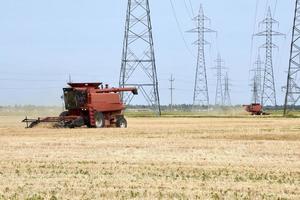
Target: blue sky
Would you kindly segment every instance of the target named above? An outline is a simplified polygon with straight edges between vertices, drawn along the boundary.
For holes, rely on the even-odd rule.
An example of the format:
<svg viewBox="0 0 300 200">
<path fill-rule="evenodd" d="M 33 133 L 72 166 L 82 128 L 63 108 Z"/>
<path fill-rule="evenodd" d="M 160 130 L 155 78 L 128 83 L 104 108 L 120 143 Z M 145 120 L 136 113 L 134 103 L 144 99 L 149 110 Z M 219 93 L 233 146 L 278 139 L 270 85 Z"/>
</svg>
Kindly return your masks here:
<svg viewBox="0 0 300 200">
<path fill-rule="evenodd" d="M 70 73 L 74 81 L 102 81 L 117 87 L 119 76 L 127 1 L 69 0 L 11 0 L 0 2 L 0 86 L 1 92 L 0 105 L 28 104 L 51 105 L 60 105 L 61 88 L 64 87 Z M 213 44 L 207 50 L 208 72 L 210 99 L 214 103 L 215 83 L 214 59 L 219 51 L 222 56 L 228 69 L 231 82 L 231 93 L 233 104 L 244 104 L 250 102 L 250 78 L 249 71 L 257 53 L 257 47 L 265 41 L 256 38 L 251 49 L 251 35 L 258 30 L 258 25 L 254 26 L 255 20 L 260 22 L 266 14 L 267 5 L 271 6 L 273 12 L 275 11 L 275 18 L 280 22 L 279 31 L 287 34 L 286 38 L 279 38 L 275 40 L 280 49 L 274 53 L 274 68 L 279 105 L 283 103 L 283 94 L 280 89 L 286 83 L 286 74 L 288 63 L 288 56 L 294 5 L 294 0 L 277 0 L 277 5 L 275 9 L 276 0 L 258 0 L 258 8 L 256 16 L 256 0 L 228 0 L 224 1 L 210 0 L 191 0 L 195 14 L 202 2 L 206 15 L 211 19 L 211 28 L 218 31 L 218 36 L 211 35 L 206 38 Z M 197 55 L 196 48 L 190 44 L 196 39 L 196 35 L 185 33 L 194 26 L 190 18 L 191 10 L 185 9 L 184 0 L 173 0 L 176 12 L 184 37 L 188 44 L 190 51 L 186 48 L 174 18 L 169 0 L 150 0 L 154 40 L 161 100 L 163 104 L 169 104 L 169 84 L 168 80 L 171 74 L 176 78 L 174 100 L 176 104 L 187 103 L 192 103 L 193 89 L 196 60 L 191 54 Z"/>
</svg>

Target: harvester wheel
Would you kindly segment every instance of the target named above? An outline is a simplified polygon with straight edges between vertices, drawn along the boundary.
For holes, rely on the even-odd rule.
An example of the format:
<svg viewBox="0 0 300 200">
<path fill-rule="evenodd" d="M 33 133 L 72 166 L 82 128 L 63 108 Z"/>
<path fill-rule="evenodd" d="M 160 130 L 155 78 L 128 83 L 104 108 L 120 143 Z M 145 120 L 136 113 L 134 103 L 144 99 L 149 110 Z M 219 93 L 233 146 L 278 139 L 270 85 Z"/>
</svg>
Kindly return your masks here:
<svg viewBox="0 0 300 200">
<path fill-rule="evenodd" d="M 69 112 L 67 111 L 62 112 L 59 116 L 60 117 L 65 117 L 69 115 Z"/>
<path fill-rule="evenodd" d="M 127 128 L 127 120 L 123 117 L 119 117 L 116 122 L 116 126 L 119 128 Z"/>
<path fill-rule="evenodd" d="M 95 127 L 98 128 L 103 128 L 105 125 L 105 118 L 103 114 L 104 113 L 98 112 L 96 112 L 94 116 L 95 116 Z"/>
<path fill-rule="evenodd" d="M 28 128 L 33 128 L 39 124 L 39 121 L 35 121 L 31 123 Z"/>
<path fill-rule="evenodd" d="M 68 125 L 69 128 L 73 128 L 80 127 L 84 125 L 84 121 L 82 117 L 80 117 L 74 120 L 69 124 Z"/>
</svg>

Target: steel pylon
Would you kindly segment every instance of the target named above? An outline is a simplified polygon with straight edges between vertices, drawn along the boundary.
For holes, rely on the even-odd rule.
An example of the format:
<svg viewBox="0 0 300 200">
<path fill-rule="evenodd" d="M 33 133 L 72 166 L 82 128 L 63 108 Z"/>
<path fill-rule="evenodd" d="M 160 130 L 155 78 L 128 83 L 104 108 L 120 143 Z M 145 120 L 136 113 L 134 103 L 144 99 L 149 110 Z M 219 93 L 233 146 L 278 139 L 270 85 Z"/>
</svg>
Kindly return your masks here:
<svg viewBox="0 0 300 200">
<path fill-rule="evenodd" d="M 224 106 L 228 106 L 227 107 L 232 105 L 231 102 L 230 90 L 230 86 L 228 72 L 225 74 L 224 81 L 224 100 L 223 102 Z"/>
<path fill-rule="evenodd" d="M 193 33 L 197 33 L 198 38 L 193 44 L 197 46 L 198 53 L 197 54 L 197 63 L 195 77 L 194 90 L 193 101 L 193 105 L 196 106 L 201 106 L 208 107 L 210 103 L 209 98 L 208 86 L 207 75 L 206 65 L 205 52 L 205 45 L 206 45 L 210 43 L 205 40 L 205 33 L 215 32 L 215 31 L 211 29 L 206 27 L 206 23 L 209 19 L 209 18 L 205 16 L 202 5 L 201 3 L 199 10 L 198 15 L 192 19 L 196 22 L 196 28 L 193 29 L 187 32 Z"/>
<path fill-rule="evenodd" d="M 299 88 L 300 80 L 300 0 L 296 0 L 294 18 L 293 26 L 292 39 L 290 53 L 289 65 L 287 82 L 284 109 L 284 115 L 286 115 L 289 109 L 294 109 L 300 98 L 300 86 Z"/>
<path fill-rule="evenodd" d="M 128 0 L 124 39 L 123 46 L 122 62 L 121 67 L 119 83 L 120 87 L 137 87 L 139 91 L 143 96 L 147 103 L 156 111 L 158 115 L 161 115 L 160 100 L 159 96 L 157 72 L 156 67 L 151 21 L 150 14 L 149 0 Z M 124 92 L 121 96 L 124 103 L 129 104 L 133 101 L 133 95 L 126 95 Z"/>
<path fill-rule="evenodd" d="M 264 30 L 254 35 L 255 36 L 257 36 L 264 37 L 266 40 L 264 44 L 260 47 L 265 49 L 265 64 L 263 82 L 262 87 L 261 104 L 264 106 L 277 106 L 277 102 L 276 91 L 274 74 L 273 63 L 273 48 L 278 48 L 273 42 L 274 35 L 275 36 L 280 36 L 285 35 L 281 33 L 273 30 L 273 25 L 276 24 L 280 24 L 276 20 L 272 18 L 271 8 L 269 6 L 266 18 L 262 21 L 259 24 L 264 26 Z"/>
<path fill-rule="evenodd" d="M 251 91 L 252 93 L 252 101 L 250 101 L 256 104 L 260 102 L 260 99 L 258 89 L 257 79 L 254 77 L 252 81 L 253 81 L 251 85 L 252 89 Z"/>
<path fill-rule="evenodd" d="M 216 77 L 217 77 L 216 91 L 215 98 L 215 105 L 218 106 L 223 106 L 224 104 L 224 90 L 222 81 L 223 79 L 223 73 L 222 71 L 224 67 L 224 62 L 221 57 L 220 53 L 219 52 L 216 61 L 215 59 L 216 64 L 216 68 L 215 68 L 217 71 Z"/>
<path fill-rule="evenodd" d="M 254 64 L 255 66 L 253 70 L 252 70 L 254 74 L 252 81 L 253 81 L 252 86 L 252 103 L 261 103 L 262 87 L 262 76 L 263 68 L 262 70 L 263 63 L 259 54 L 256 61 Z"/>
</svg>

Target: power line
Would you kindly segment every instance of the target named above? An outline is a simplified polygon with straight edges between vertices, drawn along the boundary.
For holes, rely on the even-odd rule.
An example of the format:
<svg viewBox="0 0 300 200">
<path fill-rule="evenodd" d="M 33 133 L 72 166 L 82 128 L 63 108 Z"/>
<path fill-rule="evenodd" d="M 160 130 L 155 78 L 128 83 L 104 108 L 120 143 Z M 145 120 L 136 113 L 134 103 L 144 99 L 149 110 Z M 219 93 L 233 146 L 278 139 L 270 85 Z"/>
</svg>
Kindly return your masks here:
<svg viewBox="0 0 300 200">
<path fill-rule="evenodd" d="M 194 15 L 193 15 L 188 7 L 187 2 L 186 4 L 186 0 L 182 0 L 184 1 L 185 8 L 190 18 L 192 19 Z M 193 12 L 193 11 L 192 10 L 192 12 Z"/>
<path fill-rule="evenodd" d="M 277 8 L 278 0 L 276 0 L 275 3 L 273 13 L 274 18 L 276 15 Z"/>
<path fill-rule="evenodd" d="M 196 58 L 196 57 L 192 51 L 189 47 L 189 46 L 185 38 L 180 24 L 177 16 L 174 4 L 172 0 L 169 0 L 172 10 L 173 16 L 176 22 L 177 28 L 180 34 L 181 38 L 185 45 L 185 47 L 191 55 L 195 58 Z"/>
<path fill-rule="evenodd" d="M 195 16 L 194 11 L 193 5 L 191 1 L 192 0 L 189 0 L 190 8 L 191 6 L 192 16 Z"/>
</svg>

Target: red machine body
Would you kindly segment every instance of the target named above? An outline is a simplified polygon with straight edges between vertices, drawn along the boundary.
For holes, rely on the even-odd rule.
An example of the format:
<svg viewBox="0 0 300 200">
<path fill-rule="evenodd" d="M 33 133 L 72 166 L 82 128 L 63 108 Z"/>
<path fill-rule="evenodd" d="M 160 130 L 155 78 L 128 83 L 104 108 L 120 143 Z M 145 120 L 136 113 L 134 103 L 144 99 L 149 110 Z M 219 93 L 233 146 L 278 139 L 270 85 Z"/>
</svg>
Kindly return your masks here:
<svg viewBox="0 0 300 200">
<path fill-rule="evenodd" d="M 263 112 L 263 106 L 260 104 L 254 103 L 250 105 L 245 105 L 243 106 L 247 112 L 251 113 L 253 115 L 263 115 L 267 114 Z"/>
<path fill-rule="evenodd" d="M 64 93 L 64 99 L 66 111 L 61 113 L 59 117 L 48 117 L 43 119 L 39 119 L 35 120 L 26 118 L 22 121 L 31 124 L 26 126 L 31 128 L 38 124 L 42 122 L 56 122 L 60 126 L 73 128 L 80 127 L 85 125 L 89 127 L 101 128 L 106 127 L 111 127 L 113 126 L 123 128 L 127 127 L 127 122 L 124 117 L 123 113 L 125 106 L 121 100 L 120 95 L 121 92 L 132 92 L 135 96 L 137 93 L 137 88 L 109 88 L 108 85 L 103 86 L 102 83 L 68 83 L 69 87 L 63 89 Z"/>
</svg>

